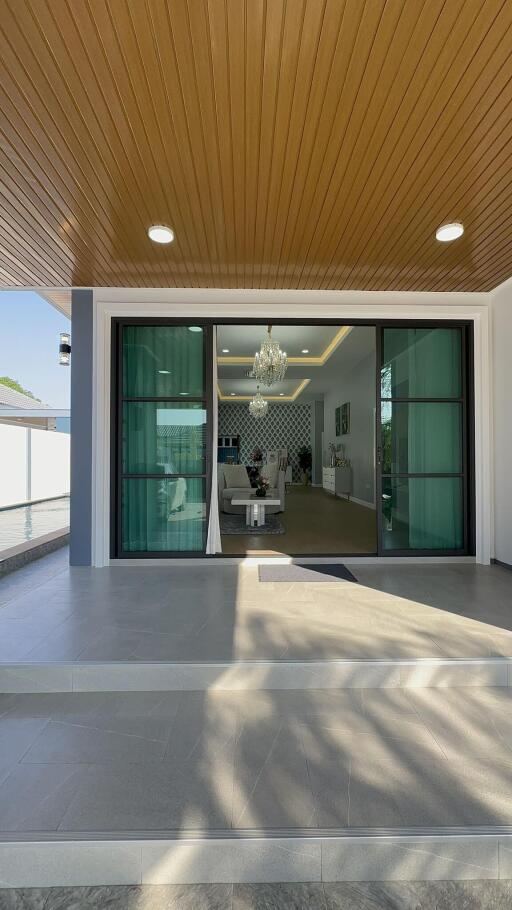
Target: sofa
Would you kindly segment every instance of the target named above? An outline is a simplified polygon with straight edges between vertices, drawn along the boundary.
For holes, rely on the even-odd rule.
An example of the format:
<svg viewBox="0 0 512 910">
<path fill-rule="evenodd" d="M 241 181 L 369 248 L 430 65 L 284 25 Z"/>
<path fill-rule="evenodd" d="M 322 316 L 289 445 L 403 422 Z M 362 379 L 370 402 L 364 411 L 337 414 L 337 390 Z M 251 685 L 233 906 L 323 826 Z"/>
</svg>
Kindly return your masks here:
<svg viewBox="0 0 512 910">
<path fill-rule="evenodd" d="M 232 498 L 242 497 L 256 493 L 252 487 L 244 465 L 231 465 L 218 463 L 218 494 L 220 511 L 232 514 L 245 514 L 245 506 L 232 506 Z M 271 515 L 285 510 L 285 471 L 279 469 L 278 463 L 270 463 L 266 465 L 262 465 L 260 471 L 261 476 L 268 477 L 271 484 L 267 492 L 268 498 L 279 498 L 280 504 L 276 506 L 267 506 L 266 511 Z"/>
</svg>

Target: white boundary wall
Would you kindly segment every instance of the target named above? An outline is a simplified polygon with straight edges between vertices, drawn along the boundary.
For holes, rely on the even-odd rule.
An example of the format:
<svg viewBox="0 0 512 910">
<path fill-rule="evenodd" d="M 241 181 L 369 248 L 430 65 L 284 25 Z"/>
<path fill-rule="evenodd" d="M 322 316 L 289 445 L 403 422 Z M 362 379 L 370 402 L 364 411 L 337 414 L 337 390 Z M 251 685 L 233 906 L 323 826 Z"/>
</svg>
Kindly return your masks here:
<svg viewBox="0 0 512 910">
<path fill-rule="evenodd" d="M 70 494 L 70 434 L 64 433 L 0 424 L 0 508 Z"/>
</svg>

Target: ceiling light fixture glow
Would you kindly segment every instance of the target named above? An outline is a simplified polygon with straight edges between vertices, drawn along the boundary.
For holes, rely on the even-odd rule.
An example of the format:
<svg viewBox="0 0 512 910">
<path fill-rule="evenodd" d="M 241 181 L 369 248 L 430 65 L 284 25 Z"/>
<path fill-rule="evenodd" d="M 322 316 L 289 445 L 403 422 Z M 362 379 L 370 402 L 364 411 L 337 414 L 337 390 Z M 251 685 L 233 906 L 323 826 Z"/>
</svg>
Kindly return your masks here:
<svg viewBox="0 0 512 910">
<path fill-rule="evenodd" d="M 229 349 L 225 348 L 221 350 L 223 354 L 227 354 L 229 353 Z"/>
<path fill-rule="evenodd" d="M 158 373 L 162 375 L 170 375 L 170 371 L 168 370 L 161 369 L 157 371 L 159 372 Z"/>
<path fill-rule="evenodd" d="M 458 239 L 464 232 L 464 228 L 461 222 L 454 222 L 452 223 L 447 223 L 440 226 L 436 231 L 436 240 L 443 242 L 449 242 Z"/>
<path fill-rule="evenodd" d="M 194 333 L 198 333 L 202 332 L 202 328 L 199 326 L 189 326 L 188 329 L 189 331 Z"/>
<path fill-rule="evenodd" d="M 268 326 L 266 339 L 262 342 L 260 351 L 256 353 L 254 361 L 253 370 L 256 379 L 264 385 L 269 387 L 283 379 L 287 369 L 287 354 L 281 350 L 278 342 L 272 339 L 272 326 L 270 323 Z"/>
<path fill-rule="evenodd" d="M 309 349 L 302 349 L 301 353 L 303 354 L 307 354 L 309 353 Z"/>
<path fill-rule="evenodd" d="M 148 237 L 154 242 L 162 244 L 166 244 L 171 243 L 174 239 L 174 231 L 168 226 L 159 224 L 150 226 L 148 230 Z"/>
<path fill-rule="evenodd" d="M 259 390 L 259 384 L 257 387 L 257 391 L 253 398 L 249 404 L 249 411 L 252 417 L 259 419 L 267 413 L 268 407 L 268 401 L 263 398 Z"/>
</svg>

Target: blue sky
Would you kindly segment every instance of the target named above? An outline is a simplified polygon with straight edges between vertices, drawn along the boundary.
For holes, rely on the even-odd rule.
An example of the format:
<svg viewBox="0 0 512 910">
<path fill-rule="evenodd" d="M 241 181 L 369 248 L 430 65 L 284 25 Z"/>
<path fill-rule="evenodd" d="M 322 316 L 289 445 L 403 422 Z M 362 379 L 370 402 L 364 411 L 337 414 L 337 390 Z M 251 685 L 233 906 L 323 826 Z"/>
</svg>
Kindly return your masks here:
<svg viewBox="0 0 512 910">
<path fill-rule="evenodd" d="M 7 375 L 16 380 L 44 402 L 56 408 L 68 408 L 70 395 L 70 368 L 58 365 L 59 332 L 70 331 L 70 321 L 36 293 L 21 291 L 0 291 L 0 376 Z"/>
</svg>

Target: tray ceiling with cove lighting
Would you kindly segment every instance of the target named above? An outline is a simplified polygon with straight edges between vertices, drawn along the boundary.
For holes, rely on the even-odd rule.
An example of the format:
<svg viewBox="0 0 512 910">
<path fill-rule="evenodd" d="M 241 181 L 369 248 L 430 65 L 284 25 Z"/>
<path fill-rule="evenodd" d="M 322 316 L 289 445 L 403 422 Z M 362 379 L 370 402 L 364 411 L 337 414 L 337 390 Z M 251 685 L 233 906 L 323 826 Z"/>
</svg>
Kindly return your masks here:
<svg viewBox="0 0 512 910">
<path fill-rule="evenodd" d="M 342 366 L 346 367 L 353 365 L 375 347 L 375 330 L 371 327 L 358 326 L 356 331 L 350 326 L 284 325 L 273 325 L 272 334 L 288 356 L 288 365 L 285 377 L 268 388 L 261 386 L 260 390 L 267 401 L 284 404 L 306 399 L 304 395 L 318 395 L 328 388 Z M 217 330 L 217 358 L 218 376 L 217 393 L 220 401 L 249 401 L 256 391 L 257 381 L 253 373 L 254 354 L 266 334 L 266 325 L 218 325 Z M 304 347 L 308 350 L 307 356 L 302 353 Z"/>
<path fill-rule="evenodd" d="M 0 152 L 0 285 L 4 287 L 192 287 L 454 291 L 488 291 L 512 274 L 512 3 L 501 0 L 352 0 L 23 0 L 0 0 L 1 135 Z M 147 232 L 162 228 L 170 242 L 153 242 Z M 437 229 L 450 225 L 448 243 L 436 239 Z"/>
</svg>

